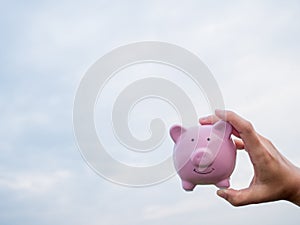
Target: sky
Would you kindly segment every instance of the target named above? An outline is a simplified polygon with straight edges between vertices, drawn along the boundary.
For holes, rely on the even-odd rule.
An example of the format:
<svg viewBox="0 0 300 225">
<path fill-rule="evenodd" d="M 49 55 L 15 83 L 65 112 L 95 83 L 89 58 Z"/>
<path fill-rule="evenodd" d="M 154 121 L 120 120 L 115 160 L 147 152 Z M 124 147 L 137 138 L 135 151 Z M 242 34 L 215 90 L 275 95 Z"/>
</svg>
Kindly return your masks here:
<svg viewBox="0 0 300 225">
<path fill-rule="evenodd" d="M 1 1 L 0 16 L 1 39 L 0 46 L 0 204 L 0 224 L 10 225 L 61 224 L 85 225 L 108 224 L 189 224 L 259 224 L 300 224 L 299 208 L 285 201 L 235 208 L 215 195 L 216 188 L 212 186 L 197 187 L 193 193 L 184 193 L 177 176 L 156 185 L 140 188 L 121 186 L 110 182 L 97 175 L 86 163 L 78 149 L 73 130 L 72 113 L 75 94 L 82 78 L 90 66 L 102 56 L 119 46 L 139 41 L 152 40 L 172 43 L 187 49 L 195 54 L 206 64 L 213 74 L 222 93 L 226 108 L 233 110 L 252 122 L 257 131 L 271 140 L 290 161 L 300 167 L 300 155 L 297 147 L 300 123 L 298 117 L 300 110 L 299 100 L 300 70 L 300 5 L 299 1 L 157 1 L 87 1 L 22 1 Z M 164 145 L 170 151 L 162 151 L 141 157 L 125 151 L 111 134 L 111 124 L 103 122 L 111 113 L 111 103 L 116 95 L 116 87 L 124 87 L 137 78 L 124 76 L 119 79 L 116 73 L 115 83 L 108 84 L 97 107 L 99 117 L 95 121 L 99 136 L 103 135 L 108 151 L 119 160 L 128 163 L 155 163 L 171 154 L 172 143 L 170 138 L 166 137 Z M 167 127 L 178 121 L 177 113 L 163 103 L 154 100 L 141 103 L 132 111 L 129 127 L 141 138 L 148 137 L 147 125 L 152 116 L 160 116 L 165 119 Z M 231 180 L 233 188 L 247 187 L 253 173 L 247 153 L 240 151 L 237 158 L 237 164 Z M 162 76 L 171 77 L 187 91 L 198 111 L 199 117 L 210 112 L 204 95 L 188 81 L 183 81 L 180 75 L 165 74 L 170 70 L 165 70 Z M 148 66 L 132 71 L 143 71 L 144 76 L 150 76 Z M 151 72 L 163 71 L 159 68 Z"/>
</svg>

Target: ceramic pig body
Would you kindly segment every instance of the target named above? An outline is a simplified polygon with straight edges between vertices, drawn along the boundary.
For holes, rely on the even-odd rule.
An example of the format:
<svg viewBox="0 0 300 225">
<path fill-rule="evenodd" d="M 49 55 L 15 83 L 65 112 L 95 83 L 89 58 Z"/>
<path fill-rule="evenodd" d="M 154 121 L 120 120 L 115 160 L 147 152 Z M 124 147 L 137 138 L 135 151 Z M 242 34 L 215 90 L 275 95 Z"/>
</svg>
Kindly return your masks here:
<svg viewBox="0 0 300 225">
<path fill-rule="evenodd" d="M 175 143 L 173 157 L 176 170 L 182 181 L 183 190 L 192 191 L 197 184 L 213 184 L 220 188 L 227 188 L 230 186 L 229 179 L 235 167 L 236 155 L 236 149 L 231 137 L 232 127 L 228 122 L 220 121 L 212 125 L 207 125 L 197 126 L 186 129 L 180 126 L 173 126 L 170 130 L 170 135 Z"/>
</svg>

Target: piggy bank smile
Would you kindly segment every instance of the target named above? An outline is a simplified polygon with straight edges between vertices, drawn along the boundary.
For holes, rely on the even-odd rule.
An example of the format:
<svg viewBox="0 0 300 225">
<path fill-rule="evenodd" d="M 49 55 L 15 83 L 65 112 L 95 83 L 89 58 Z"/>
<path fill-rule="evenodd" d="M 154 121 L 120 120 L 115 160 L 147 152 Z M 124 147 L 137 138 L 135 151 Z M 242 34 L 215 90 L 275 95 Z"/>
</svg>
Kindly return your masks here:
<svg viewBox="0 0 300 225">
<path fill-rule="evenodd" d="M 215 169 L 214 168 L 210 168 L 204 171 L 200 172 L 198 169 L 194 168 L 193 171 L 198 174 L 203 175 L 209 174 L 212 173 Z"/>
</svg>

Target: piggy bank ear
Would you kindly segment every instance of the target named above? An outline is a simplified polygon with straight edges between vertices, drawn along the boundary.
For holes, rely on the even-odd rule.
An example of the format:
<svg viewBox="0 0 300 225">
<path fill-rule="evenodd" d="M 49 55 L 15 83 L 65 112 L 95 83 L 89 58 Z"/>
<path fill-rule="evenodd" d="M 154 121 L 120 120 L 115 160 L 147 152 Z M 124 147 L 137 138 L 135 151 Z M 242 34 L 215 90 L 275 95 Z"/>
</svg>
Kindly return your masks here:
<svg viewBox="0 0 300 225">
<path fill-rule="evenodd" d="M 175 125 L 171 127 L 170 130 L 170 135 L 174 142 L 177 143 L 177 142 L 179 138 L 186 130 L 186 129 L 178 125 Z"/>
<path fill-rule="evenodd" d="M 224 138 L 229 138 L 232 132 L 232 128 L 231 124 L 230 124 L 227 122 L 221 120 L 217 122 L 213 125 L 213 133 L 217 135 L 217 136 L 221 138 L 226 137 Z"/>
</svg>

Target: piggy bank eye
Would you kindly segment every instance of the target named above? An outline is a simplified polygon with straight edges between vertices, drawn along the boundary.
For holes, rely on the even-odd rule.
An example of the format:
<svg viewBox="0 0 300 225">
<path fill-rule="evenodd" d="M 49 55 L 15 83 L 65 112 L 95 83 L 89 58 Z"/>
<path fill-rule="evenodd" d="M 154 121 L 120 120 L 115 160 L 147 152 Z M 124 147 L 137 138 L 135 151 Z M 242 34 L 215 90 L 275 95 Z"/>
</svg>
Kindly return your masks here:
<svg viewBox="0 0 300 225">
<path fill-rule="evenodd" d="M 207 141 L 210 141 L 210 138 L 208 136 Z"/>
<path fill-rule="evenodd" d="M 193 143 L 194 139 L 194 138 L 192 138 L 191 140 Z"/>
</svg>

